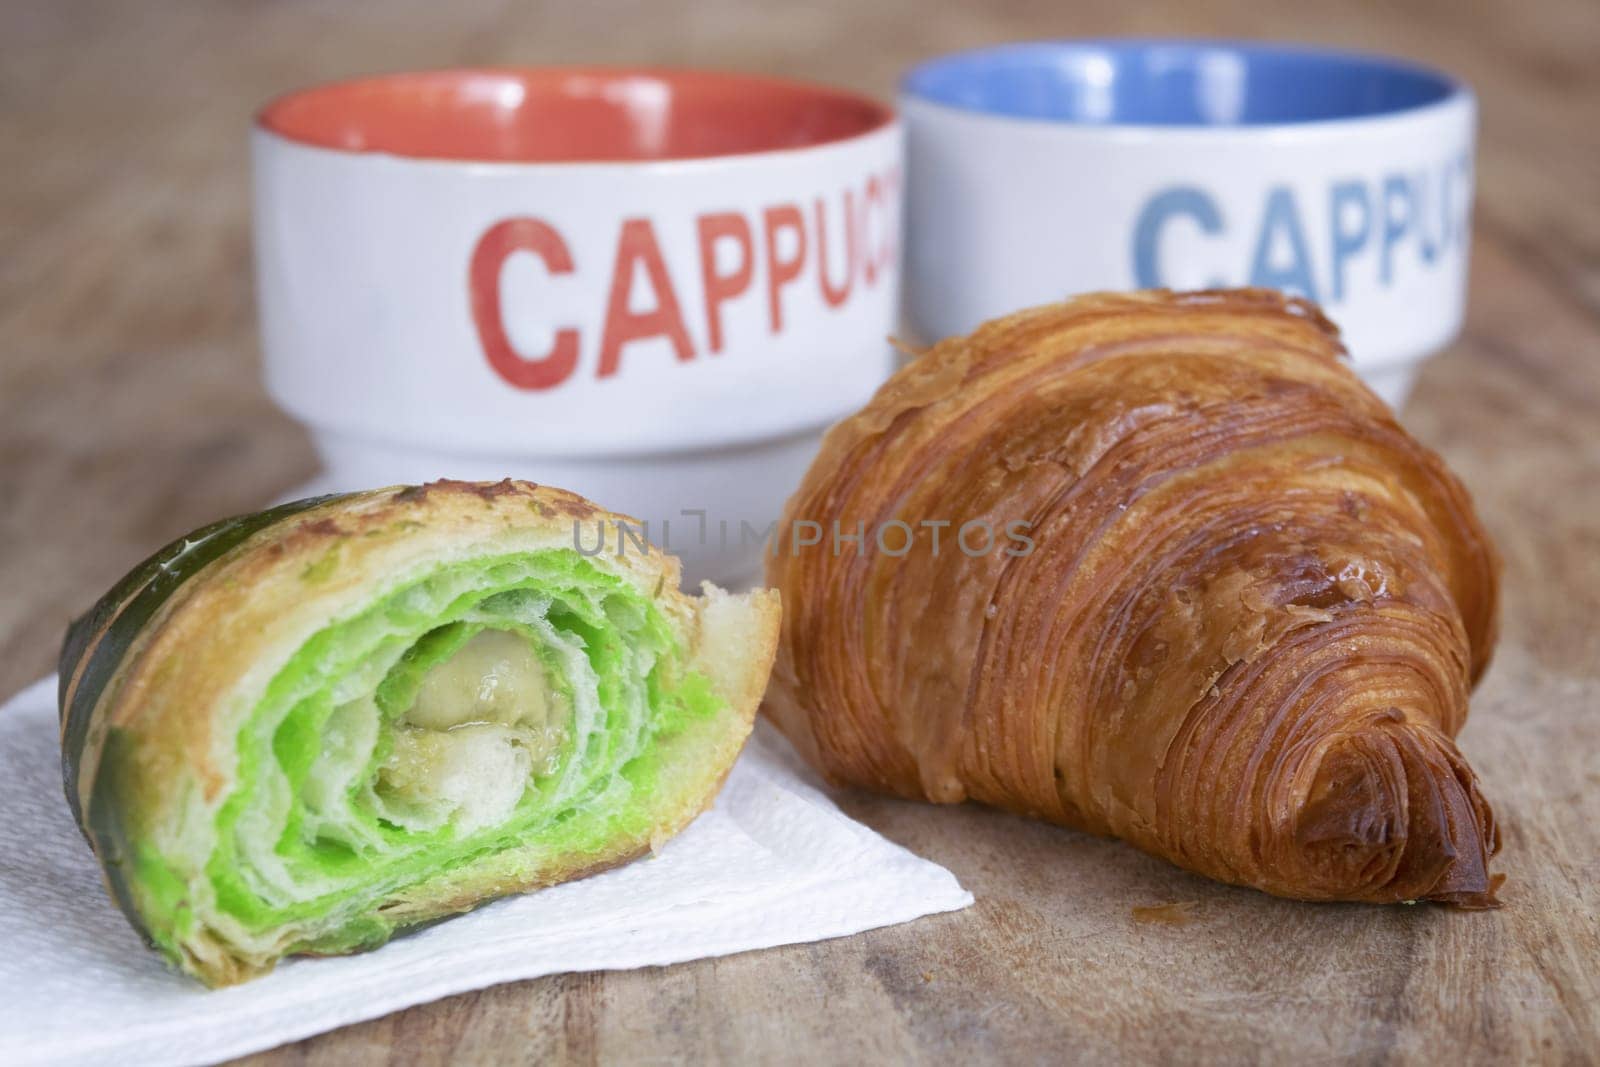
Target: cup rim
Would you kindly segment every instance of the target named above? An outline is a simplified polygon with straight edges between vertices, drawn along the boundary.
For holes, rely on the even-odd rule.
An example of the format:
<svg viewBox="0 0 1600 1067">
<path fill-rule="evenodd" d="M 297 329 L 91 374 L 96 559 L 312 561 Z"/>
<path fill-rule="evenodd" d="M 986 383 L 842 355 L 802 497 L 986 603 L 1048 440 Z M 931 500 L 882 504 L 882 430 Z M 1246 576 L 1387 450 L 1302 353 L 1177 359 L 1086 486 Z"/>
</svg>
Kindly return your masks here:
<svg viewBox="0 0 1600 1067">
<path fill-rule="evenodd" d="M 1096 37 L 1020 41 L 947 53 L 920 62 L 905 73 L 898 83 L 902 106 L 915 105 L 986 122 L 1005 123 L 1040 130 L 1068 130 L 1116 135 L 1169 135 L 1214 138 L 1268 136 L 1308 132 L 1346 133 L 1473 104 L 1473 92 L 1463 80 L 1441 69 L 1411 60 L 1381 53 L 1291 42 L 1218 38 Z M 1297 59 L 1339 62 L 1386 74 L 1423 78 L 1434 83 L 1437 95 L 1419 102 L 1361 114 L 1253 122 L 1152 122 L 1029 115 L 941 98 L 929 89 L 930 79 L 960 65 L 1010 58 L 1095 52 L 1142 53 L 1159 50 L 1195 55 L 1214 52 L 1254 59 Z"/>
<path fill-rule="evenodd" d="M 857 144 L 897 127 L 900 118 L 897 108 L 864 93 L 809 81 L 706 68 L 662 66 L 550 65 L 450 67 L 386 72 L 320 82 L 273 96 L 256 111 L 251 126 L 256 133 L 300 148 L 352 159 L 384 159 L 412 165 L 554 171 L 601 167 L 677 169 L 780 159 Z M 856 127 L 796 143 L 780 143 L 725 151 L 669 152 L 657 155 L 616 153 L 569 158 L 519 158 L 487 152 L 478 153 L 410 151 L 382 144 L 364 145 L 340 144 L 331 136 L 312 134 L 293 120 L 292 111 L 320 100 L 419 82 L 447 83 L 481 79 L 523 85 L 589 79 L 607 83 L 641 79 L 681 86 L 691 84 L 734 92 L 780 93 L 794 99 L 809 97 L 825 106 L 853 110 L 859 117 Z"/>
</svg>

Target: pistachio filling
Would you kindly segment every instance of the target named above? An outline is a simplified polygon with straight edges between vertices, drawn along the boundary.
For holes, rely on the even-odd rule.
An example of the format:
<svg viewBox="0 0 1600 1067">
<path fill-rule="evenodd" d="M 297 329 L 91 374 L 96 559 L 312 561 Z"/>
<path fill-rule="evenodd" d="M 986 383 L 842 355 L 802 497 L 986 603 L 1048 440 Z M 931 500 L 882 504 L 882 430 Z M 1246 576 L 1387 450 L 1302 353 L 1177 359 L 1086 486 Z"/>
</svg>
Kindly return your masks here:
<svg viewBox="0 0 1600 1067">
<path fill-rule="evenodd" d="M 560 751 L 568 738 L 572 701 L 553 684 L 549 671 L 529 638 L 507 630 L 487 629 L 475 634 L 447 659 L 427 670 L 408 709 L 390 726 L 392 747 L 377 771 L 374 792 L 388 821 L 412 830 L 434 829 L 449 822 L 460 835 L 507 820 L 530 785 L 558 770 Z"/>
<path fill-rule="evenodd" d="M 482 865 L 494 865 L 496 885 L 513 883 L 552 855 L 595 855 L 619 835 L 649 832 L 664 770 L 657 741 L 705 720 L 726 706 L 700 673 L 687 669 L 670 622 L 639 592 L 568 549 L 463 560 L 419 576 L 309 637 L 275 676 L 239 735 L 236 785 L 218 813 L 204 881 L 176 881 L 159 906 L 173 917 L 202 897 L 205 924 L 219 940 L 267 951 L 345 951 L 380 943 L 407 912 L 381 912 L 390 901 L 403 908 L 413 892 L 445 892 L 440 883 Z M 146 862 L 170 869 L 171 860 L 152 851 Z"/>
</svg>

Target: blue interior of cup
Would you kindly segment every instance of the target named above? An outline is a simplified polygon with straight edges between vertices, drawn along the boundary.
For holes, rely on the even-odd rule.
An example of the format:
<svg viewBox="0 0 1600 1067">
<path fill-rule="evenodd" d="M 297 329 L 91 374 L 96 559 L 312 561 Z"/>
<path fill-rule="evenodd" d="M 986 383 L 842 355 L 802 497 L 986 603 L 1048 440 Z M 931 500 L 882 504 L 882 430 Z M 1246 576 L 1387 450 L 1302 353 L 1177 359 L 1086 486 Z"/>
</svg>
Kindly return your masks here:
<svg viewBox="0 0 1600 1067">
<path fill-rule="evenodd" d="M 913 67 L 901 84 L 907 94 L 944 105 L 1008 117 L 1088 124 L 1151 126 L 1254 126 L 1371 118 L 1440 103 L 1462 89 L 1451 77 L 1404 61 L 1355 53 L 1256 43 L 1113 40 L 1099 41 L 1033 42 L 952 54 Z"/>
</svg>

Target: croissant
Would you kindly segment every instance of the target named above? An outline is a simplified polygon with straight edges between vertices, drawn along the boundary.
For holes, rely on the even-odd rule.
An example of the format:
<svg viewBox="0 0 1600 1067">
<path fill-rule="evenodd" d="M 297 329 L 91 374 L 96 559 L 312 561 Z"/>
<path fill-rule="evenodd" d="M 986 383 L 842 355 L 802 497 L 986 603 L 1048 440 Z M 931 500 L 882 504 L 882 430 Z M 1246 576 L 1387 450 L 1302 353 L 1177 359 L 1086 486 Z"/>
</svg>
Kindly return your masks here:
<svg viewBox="0 0 1600 1067">
<path fill-rule="evenodd" d="M 787 605 L 765 711 L 808 759 L 835 782 L 944 804 L 971 800 L 1124 840 L 1210 878 L 1296 899 L 1495 905 L 1497 829 L 1474 775 L 1453 743 L 1495 639 L 1498 560 L 1463 488 L 1437 457 L 1410 437 L 1343 361 L 1337 332 L 1312 304 L 1263 290 L 1096 295 L 1020 312 L 934 346 L 893 377 L 861 412 L 833 428 L 780 525 L 767 573 Z"/>
<path fill-rule="evenodd" d="M 618 517 L 561 490 L 508 481 L 496 484 L 445 482 L 307 500 L 198 529 L 141 564 L 69 630 L 61 660 L 62 751 L 68 800 L 105 873 L 112 896 L 152 947 L 211 986 L 264 974 L 283 955 L 344 953 L 378 946 L 398 929 L 463 911 L 491 898 L 578 877 L 641 855 L 679 830 L 709 803 L 749 733 L 777 639 L 778 599 L 768 590 L 733 597 L 709 586 L 701 599 L 679 594 L 676 559 L 633 546 Z"/>
</svg>

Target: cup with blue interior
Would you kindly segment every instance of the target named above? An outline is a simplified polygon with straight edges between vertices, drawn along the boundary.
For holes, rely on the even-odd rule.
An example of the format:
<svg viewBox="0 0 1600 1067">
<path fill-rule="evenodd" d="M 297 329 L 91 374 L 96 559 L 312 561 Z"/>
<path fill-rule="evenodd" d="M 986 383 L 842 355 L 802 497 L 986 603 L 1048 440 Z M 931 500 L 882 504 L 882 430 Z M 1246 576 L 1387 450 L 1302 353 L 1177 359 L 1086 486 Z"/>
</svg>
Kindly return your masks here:
<svg viewBox="0 0 1600 1067">
<path fill-rule="evenodd" d="M 924 342 L 967 331 L 988 318 L 1084 291 L 1161 287 L 1187 289 L 1257 285 L 1309 296 L 1339 325 L 1357 371 L 1391 406 L 1403 403 L 1422 361 L 1456 337 L 1463 317 L 1472 200 L 1475 99 L 1463 82 L 1408 61 L 1358 53 L 1261 43 L 1107 40 L 1020 43 L 943 56 L 913 68 L 902 81 L 901 110 L 907 129 L 906 313 L 909 327 Z"/>
</svg>

